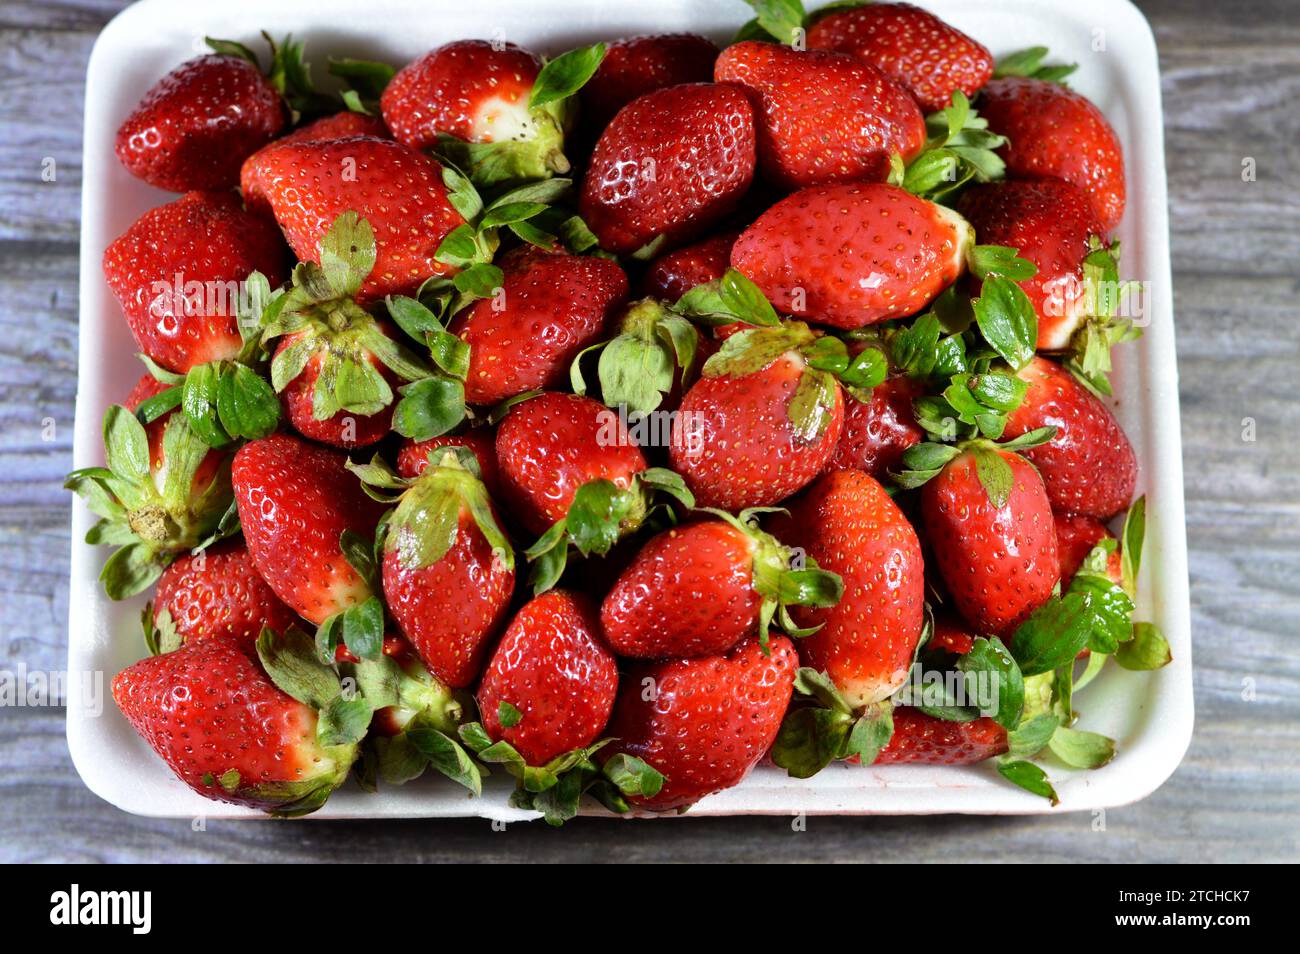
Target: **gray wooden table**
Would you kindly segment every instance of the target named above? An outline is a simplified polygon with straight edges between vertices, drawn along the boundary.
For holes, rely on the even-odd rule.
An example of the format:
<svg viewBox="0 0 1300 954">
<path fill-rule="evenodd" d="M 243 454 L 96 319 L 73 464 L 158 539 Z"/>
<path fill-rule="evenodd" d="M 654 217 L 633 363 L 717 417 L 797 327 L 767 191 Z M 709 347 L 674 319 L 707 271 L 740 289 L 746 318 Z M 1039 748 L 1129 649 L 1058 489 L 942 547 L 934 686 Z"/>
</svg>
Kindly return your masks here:
<svg viewBox="0 0 1300 954">
<path fill-rule="evenodd" d="M 133 818 L 102 802 L 82 785 L 67 755 L 62 708 L 0 708 L 0 861 L 619 860 L 919 860 L 1274 861 L 1300 858 L 1300 428 L 1296 424 L 1300 355 L 1300 148 L 1300 25 L 1293 0 L 1148 0 L 1140 3 L 1155 27 L 1164 77 L 1195 649 L 1197 726 L 1191 749 L 1176 776 L 1145 802 L 1108 812 L 1103 832 L 1086 813 L 1048 817 L 812 818 L 802 833 L 781 817 L 644 823 L 581 819 L 560 832 L 529 824 L 494 833 L 484 821 L 326 824 L 228 823 L 193 832 L 190 822 Z M 65 659 L 69 504 L 60 482 L 69 467 L 76 378 L 77 276 L 82 104 L 86 58 L 97 33 L 121 4 L 111 0 L 4 0 L 0 5 L 0 669 L 59 670 Z M 1257 182 L 1242 182 L 1246 157 L 1255 159 Z M 1242 440 L 1245 419 L 1253 419 L 1257 440 Z M 41 178 L 48 157 L 58 171 L 52 183 Z"/>
</svg>

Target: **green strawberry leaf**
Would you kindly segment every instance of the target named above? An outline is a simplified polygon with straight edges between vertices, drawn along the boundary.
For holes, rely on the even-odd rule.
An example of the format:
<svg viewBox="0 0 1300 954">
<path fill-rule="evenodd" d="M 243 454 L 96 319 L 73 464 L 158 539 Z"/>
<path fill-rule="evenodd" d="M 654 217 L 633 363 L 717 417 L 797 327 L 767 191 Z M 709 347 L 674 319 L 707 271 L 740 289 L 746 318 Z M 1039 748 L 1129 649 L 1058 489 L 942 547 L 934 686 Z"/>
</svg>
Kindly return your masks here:
<svg viewBox="0 0 1300 954">
<path fill-rule="evenodd" d="M 1059 717 L 1053 713 L 1042 713 L 1021 723 L 1009 731 L 1007 737 L 1009 755 L 1015 758 L 1030 758 L 1038 754 L 1045 748 L 1060 725 Z"/>
<path fill-rule="evenodd" d="M 1087 644 L 1092 631 L 1093 613 L 1090 594 L 1082 592 L 1070 592 L 1061 597 L 1053 597 L 1037 608 L 1016 630 L 1010 644 L 1012 654 L 1024 676 L 1031 676 L 1069 666 Z"/>
<path fill-rule="evenodd" d="M 263 667 L 276 686 L 294 699 L 319 711 L 340 696 L 341 688 L 338 674 L 334 667 L 321 661 L 312 638 L 294 625 L 281 634 L 277 634 L 268 627 L 264 627 L 256 642 L 256 650 Z"/>
<path fill-rule="evenodd" d="M 415 441 L 427 440 L 450 432 L 466 418 L 463 384 L 457 380 L 440 377 L 430 377 L 404 386 L 398 389 L 403 396 L 393 410 L 393 429 L 398 433 Z"/>
<path fill-rule="evenodd" d="M 1012 759 L 1008 760 L 999 760 L 997 771 L 1007 780 L 1033 794 L 1049 799 L 1053 806 L 1059 804 L 1059 798 L 1043 770 L 1032 762 Z"/>
<path fill-rule="evenodd" d="M 512 728 L 519 724 L 523 717 L 523 713 L 514 705 L 502 699 L 498 706 L 498 720 L 503 728 Z"/>
<path fill-rule="evenodd" d="M 972 302 L 975 319 L 981 333 L 990 346 L 1016 370 L 1023 368 L 1035 354 L 1038 333 L 1037 318 L 1032 305 L 1022 289 L 1010 279 L 997 275 L 992 275 L 984 280 L 980 296 Z"/>
<path fill-rule="evenodd" d="M 1124 669 L 1135 671 L 1149 671 L 1161 668 L 1173 660 L 1171 650 L 1166 639 L 1158 628 L 1153 624 L 1145 622 L 1136 622 L 1133 627 L 1133 636 L 1129 641 L 1121 643 L 1115 654 L 1116 662 Z"/>
<path fill-rule="evenodd" d="M 1030 77 L 1058 83 L 1077 69 L 1077 64 L 1059 65 L 1044 65 L 1043 61 L 1049 54 L 1048 47 L 1038 46 L 1014 52 L 998 60 L 994 73 L 995 77 L 1008 77 L 1013 76 Z"/>
<path fill-rule="evenodd" d="M 529 109 L 538 109 L 571 96 L 589 81 L 599 67 L 604 58 L 607 49 L 605 43 L 597 43 L 567 52 L 547 63 L 540 72 L 534 84 L 529 103 Z"/>
<path fill-rule="evenodd" d="M 1115 741 L 1100 734 L 1075 729 L 1062 725 L 1056 729 L 1049 742 L 1049 749 L 1061 760 L 1072 767 L 1083 769 L 1097 769 L 1111 761 L 1115 754 Z"/>
<path fill-rule="evenodd" d="M 341 613 L 341 637 L 344 644 L 353 655 L 361 659 L 373 660 L 382 655 L 384 631 L 384 609 L 377 597 L 372 596 L 363 602 L 349 607 Z"/>
</svg>

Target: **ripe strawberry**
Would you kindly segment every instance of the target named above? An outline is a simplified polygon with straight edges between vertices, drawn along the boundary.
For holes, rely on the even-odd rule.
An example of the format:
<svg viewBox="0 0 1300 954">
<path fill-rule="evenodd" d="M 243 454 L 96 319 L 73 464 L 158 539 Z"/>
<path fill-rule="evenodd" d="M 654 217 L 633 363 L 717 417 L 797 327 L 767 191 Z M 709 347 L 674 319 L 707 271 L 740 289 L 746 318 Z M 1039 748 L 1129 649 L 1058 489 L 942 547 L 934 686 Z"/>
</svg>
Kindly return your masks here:
<svg viewBox="0 0 1300 954">
<path fill-rule="evenodd" d="M 165 635 L 177 638 L 182 644 L 217 635 L 230 636 L 251 652 L 264 626 L 281 633 L 298 620 L 295 614 L 281 601 L 258 573 L 247 548 L 239 541 L 225 541 L 193 554 L 184 555 L 169 566 L 159 579 L 152 610 L 154 622 Z"/>
<path fill-rule="evenodd" d="M 1122 150 L 1118 137 L 1101 112 L 1085 97 L 1055 82 L 1029 77 L 1010 76 L 991 80 L 980 95 L 979 108 L 991 131 L 1009 138 L 1009 143 L 998 150 L 1006 164 L 1007 175 L 1012 178 L 1060 178 L 1082 189 L 1092 202 L 1104 233 L 1116 228 L 1124 212 L 1126 189 Z"/>
<path fill-rule="evenodd" d="M 790 508 L 789 515 L 777 517 L 770 523 L 774 532 L 805 552 L 821 569 L 840 575 L 845 591 L 837 604 L 816 608 L 799 607 L 791 611 L 798 626 L 821 627 L 797 643 L 802 664 L 826 673 L 854 710 L 886 698 L 904 682 L 921 635 L 924 618 L 924 572 L 920 545 L 913 527 L 878 482 L 859 470 L 844 470 L 825 474 Z"/>
<path fill-rule="evenodd" d="M 872 3 L 825 15 L 817 20 L 808 28 L 806 41 L 809 48 L 834 50 L 849 54 L 877 68 L 908 90 L 926 113 L 936 112 L 950 104 L 954 90 L 960 90 L 970 98 L 991 79 L 994 66 L 993 56 L 983 45 L 927 11 L 906 3 Z"/>
<path fill-rule="evenodd" d="M 969 224 L 956 212 L 919 198 L 895 186 L 878 182 L 816 187 L 797 192 L 773 206 L 743 232 L 732 249 L 731 263 L 761 289 L 778 311 L 836 327 L 849 329 L 918 313 L 962 273 L 973 237 Z"/>
<path fill-rule="evenodd" d="M 893 711 L 894 733 L 890 741 L 880 752 L 873 765 L 906 763 L 956 765 L 972 764 L 1003 754 L 1008 750 L 1007 730 L 989 717 L 982 717 L 970 722 L 955 722 L 937 718 L 910 707 L 898 707 Z"/>
<path fill-rule="evenodd" d="M 279 92 L 254 64 L 237 56 L 204 55 L 180 65 L 151 87 L 116 132 L 115 152 L 130 173 L 159 188 L 175 192 L 224 189 L 236 185 L 243 160 L 275 137 L 286 124 L 286 111 Z"/>
<path fill-rule="evenodd" d="M 501 295 L 478 300 L 455 318 L 449 329 L 470 345 L 470 363 L 465 385 L 467 403 L 491 405 L 530 390 L 558 387 L 567 382 L 569 366 L 582 350 L 599 339 L 618 306 L 627 298 L 627 278 L 617 263 L 606 259 L 542 251 L 529 246 L 507 254 L 501 262 L 504 279 Z"/>
<path fill-rule="evenodd" d="M 731 230 L 668 253 L 654 260 L 643 277 L 642 286 L 645 294 L 674 303 L 690 289 L 702 284 L 722 278 L 730 265 L 730 251 L 739 233 Z"/>
<path fill-rule="evenodd" d="M 969 628 L 956 619 L 946 615 L 937 615 L 934 620 L 930 638 L 925 647 L 926 653 L 935 650 L 945 652 L 955 656 L 967 655 L 973 647 L 975 636 L 971 633 Z"/>
<path fill-rule="evenodd" d="M 145 354 L 167 370 L 184 372 L 196 365 L 237 356 L 243 346 L 236 321 L 239 292 L 251 272 L 259 270 L 273 287 L 285 281 L 289 269 L 283 241 L 270 221 L 244 211 L 233 194 L 192 192 L 144 214 L 106 249 L 103 260 L 104 277 L 120 304 L 134 336 Z"/>
<path fill-rule="evenodd" d="M 1022 456 L 981 444 L 958 453 L 921 490 L 924 525 L 940 574 L 963 618 L 979 633 L 1006 636 L 1050 595 L 1059 577 L 1054 523 L 1047 494 L 1038 472 Z"/>
<path fill-rule="evenodd" d="M 623 39 L 609 45 L 603 61 L 581 93 L 584 120 L 599 130 L 607 125 L 619 110 L 640 96 L 658 89 L 682 84 L 710 82 L 713 77 L 713 66 L 719 52 L 718 47 L 710 40 L 700 35 L 683 33 L 647 35 Z"/>
<path fill-rule="evenodd" d="M 1054 518 L 1058 545 L 1059 577 L 1063 587 L 1067 586 L 1094 548 L 1104 540 L 1115 540 L 1114 536 L 1098 519 L 1085 515 L 1055 514 Z M 1122 584 L 1121 557 L 1117 546 L 1108 556 L 1106 562 L 1106 574 L 1115 584 Z"/>
<path fill-rule="evenodd" d="M 839 182 L 884 179 L 889 172 L 891 155 L 899 154 L 906 163 L 920 153 L 927 139 L 924 117 L 908 92 L 876 68 L 847 54 L 821 50 L 798 50 L 772 43 L 746 40 L 728 47 L 718 58 L 715 68 L 716 82 L 737 84 L 747 95 L 753 107 L 758 136 L 758 162 L 763 177 L 776 186 L 790 190 Z"/>
<path fill-rule="evenodd" d="M 889 472 L 898 468 L 903 452 L 925 438 L 925 432 L 916 421 L 912 404 L 924 391 L 912 378 L 897 376 L 886 380 L 872 390 L 867 400 L 846 400 L 844 427 L 828 466 L 829 470 L 860 470 L 877 479 L 882 479 Z"/>
<path fill-rule="evenodd" d="M 472 452 L 479 467 L 480 477 L 492 498 L 499 498 L 500 491 L 495 446 L 495 434 L 490 428 L 480 427 L 452 435 L 445 435 L 418 442 L 408 439 L 404 441 L 397 459 L 397 470 L 400 476 L 410 479 L 420 476 L 429 464 L 432 453 L 440 448 L 457 446 L 466 448 Z"/>
<path fill-rule="evenodd" d="M 273 141 L 244 160 L 240 174 L 240 189 L 244 197 L 246 207 L 250 210 L 265 213 L 268 217 L 272 214 L 259 175 L 261 157 L 266 152 L 284 145 L 302 142 L 330 141 L 360 136 L 379 138 L 391 138 L 387 128 L 380 118 L 348 110 L 327 116 L 308 123 L 288 134 Z"/>
<path fill-rule="evenodd" d="M 176 651 L 144 659 L 121 671 L 112 682 L 113 699 L 132 726 L 185 784 L 205 797 L 286 815 L 304 814 L 317 809 L 346 778 L 357 753 L 356 739 L 328 716 L 340 693 L 337 674 L 314 659 L 308 638 L 299 633 L 297 658 L 317 674 L 312 689 L 333 688 L 334 696 L 299 701 L 280 689 L 238 640 L 223 634 L 189 642 Z"/>
<path fill-rule="evenodd" d="M 247 443 L 236 453 L 231 475 L 243 533 L 255 566 L 280 599 L 306 619 L 318 625 L 345 608 L 365 602 L 372 594 L 370 586 L 344 557 L 339 543 L 346 529 L 370 539 L 384 507 L 364 494 L 360 484 L 345 468 L 347 459 L 343 454 L 283 433 Z"/>
<path fill-rule="evenodd" d="M 484 727 L 493 741 L 506 741 L 532 766 L 543 766 L 567 752 L 588 747 L 599 738 L 609 719 L 619 687 L 617 661 L 601 638 L 599 616 L 592 601 L 580 594 L 554 589 L 526 603 L 510 623 L 488 664 L 476 695 Z"/>
<path fill-rule="evenodd" d="M 1020 406 L 1008 416 L 1004 437 L 1013 438 L 1040 427 L 1055 426 L 1056 434 L 1050 441 L 1023 452 L 1040 473 L 1053 509 L 1107 519 L 1129 506 L 1136 486 L 1137 464 L 1133 448 L 1111 411 L 1060 365 L 1041 357 L 1034 357 L 1017 375 L 1030 385 Z"/>
<path fill-rule="evenodd" d="M 758 529 L 756 517 L 744 513 L 739 518 L 720 514 L 718 519 L 710 519 L 667 530 L 650 540 L 612 586 L 601 607 L 601 622 L 606 639 L 621 656 L 656 658 L 710 655 L 724 652 L 749 635 L 766 637 L 770 623 L 780 610 L 780 624 L 793 635 L 804 635 L 791 621 L 787 606 L 799 605 L 833 606 L 843 589 L 837 576 L 817 569 L 792 569 L 792 553 L 774 537 Z"/>
<path fill-rule="evenodd" d="M 628 799 L 637 807 L 654 811 L 683 809 L 709 794 L 737 785 L 770 748 L 791 698 L 797 658 L 789 638 L 773 634 L 768 656 L 757 638 L 750 638 L 719 655 L 632 665 L 624 675 L 608 733 L 617 740 L 600 753 L 604 760 L 621 753 L 640 758 L 666 776 L 658 795 Z"/>
<path fill-rule="evenodd" d="M 320 263 L 321 242 L 338 217 L 349 210 L 368 222 L 373 230 L 378 255 L 373 269 L 355 297 L 363 304 L 391 294 L 413 293 L 427 277 L 447 274 L 452 268 L 434 258 L 442 239 L 465 221 L 448 200 L 440 165 L 429 157 L 398 142 L 363 136 L 339 140 L 290 143 L 262 152 L 250 168 L 292 249 L 301 260 Z"/>
<path fill-rule="evenodd" d="M 753 113 L 744 95 L 734 87 L 701 83 L 676 86 L 649 92 L 622 109 L 600 136 L 584 179 L 580 203 L 581 215 L 607 251 L 628 255 L 655 241 L 672 246 L 692 240 L 733 210 L 752 182 L 755 157 Z"/>
</svg>

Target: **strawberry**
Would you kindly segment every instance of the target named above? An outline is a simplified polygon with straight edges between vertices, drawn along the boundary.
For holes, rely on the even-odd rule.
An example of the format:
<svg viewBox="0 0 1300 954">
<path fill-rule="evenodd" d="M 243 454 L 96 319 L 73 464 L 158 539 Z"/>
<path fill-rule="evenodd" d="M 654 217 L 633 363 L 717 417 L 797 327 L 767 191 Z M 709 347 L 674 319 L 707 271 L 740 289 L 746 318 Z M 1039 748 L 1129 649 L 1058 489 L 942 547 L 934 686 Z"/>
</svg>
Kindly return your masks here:
<svg viewBox="0 0 1300 954">
<path fill-rule="evenodd" d="M 1096 546 L 1104 541 L 1115 540 L 1114 536 L 1098 519 L 1086 515 L 1070 514 L 1055 514 L 1054 518 L 1058 545 L 1059 577 L 1063 587 L 1067 586 Z M 1107 555 L 1105 567 L 1106 576 L 1113 582 L 1122 585 L 1120 552 L 1117 547 Z"/>
<path fill-rule="evenodd" d="M 860 470 L 879 480 L 897 467 L 906 449 L 925 438 L 925 432 L 916 421 L 912 405 L 914 400 L 922 394 L 922 388 L 912 379 L 903 375 L 888 379 L 874 388 L 866 400 L 849 400 L 845 402 L 845 415 L 843 431 L 828 466 L 832 470 Z"/>
<path fill-rule="evenodd" d="M 1010 140 L 998 151 L 1004 160 L 1009 178 L 1061 178 L 1084 191 L 1091 201 L 1103 232 L 1113 231 L 1123 216 L 1126 194 L 1123 154 L 1119 139 L 1101 112 L 1085 97 L 1057 83 L 1033 77 L 1009 76 L 992 79 L 983 89 L 979 102 L 980 112 L 991 130 Z"/>
<path fill-rule="evenodd" d="M 1017 375 L 1029 385 L 1021 405 L 1008 416 L 1004 436 L 1012 439 L 1042 427 L 1056 427 L 1053 439 L 1023 452 L 1039 472 L 1054 510 L 1108 519 L 1130 505 L 1136 484 L 1137 464 L 1133 448 L 1111 411 L 1060 365 L 1041 357 L 1034 357 Z"/>
<path fill-rule="evenodd" d="M 254 565 L 279 598 L 301 616 L 318 625 L 348 607 L 364 603 L 372 596 L 372 587 L 346 560 L 339 541 L 346 530 L 370 540 L 384 507 L 363 493 L 360 483 L 345 469 L 346 456 L 283 433 L 246 443 L 235 455 L 232 476 L 241 525 Z"/>
<path fill-rule="evenodd" d="M 722 278 L 730 264 L 730 252 L 739 232 L 726 232 L 662 255 L 653 261 L 642 278 L 644 294 L 674 303 L 691 289 L 699 285 Z"/>
<path fill-rule="evenodd" d="M 418 442 L 406 439 L 398 453 L 397 470 L 400 476 L 409 479 L 417 477 L 426 469 L 434 450 L 445 447 L 463 447 L 471 451 L 479 468 L 480 476 L 490 496 L 495 499 L 499 497 L 500 491 L 495 446 L 495 434 L 488 428 L 474 428 L 455 435 L 445 435 Z"/>
<path fill-rule="evenodd" d="M 975 637 L 965 625 L 955 618 L 943 614 L 935 617 L 930 639 L 924 647 L 926 652 L 939 651 L 955 656 L 963 656 L 970 652 L 974 644 Z"/>
<path fill-rule="evenodd" d="M 859 470 L 842 470 L 824 475 L 790 507 L 789 514 L 770 521 L 773 531 L 802 551 L 823 570 L 840 575 L 845 593 L 837 604 L 821 607 L 798 607 L 791 611 L 797 625 L 820 628 L 797 643 L 802 664 L 827 674 L 852 709 L 858 709 L 886 698 L 905 681 L 921 635 L 924 618 L 924 584 L 921 548 L 913 527 L 878 482 Z"/>
<path fill-rule="evenodd" d="M 621 754 L 641 758 L 666 778 L 657 795 L 629 799 L 637 807 L 654 811 L 683 810 L 707 795 L 738 784 L 772 745 L 790 700 L 797 661 L 793 645 L 785 636 L 772 635 L 768 654 L 757 637 L 747 639 L 723 654 L 632 665 L 624 674 L 608 733 L 617 740 L 600 754 L 607 759 Z"/>
<path fill-rule="evenodd" d="M 720 512 L 718 517 L 667 530 L 651 539 L 619 577 L 601 606 L 601 626 L 610 645 L 622 656 L 656 658 L 713 655 L 728 650 L 746 636 L 757 635 L 766 642 L 769 625 L 778 612 L 781 626 L 793 635 L 807 635 L 791 621 L 788 606 L 800 605 L 833 606 L 843 590 L 837 575 L 813 568 L 792 569 L 792 552 L 771 535 L 758 529 L 756 515 L 743 512 L 739 518 Z"/>
<path fill-rule="evenodd" d="M 1023 457 L 982 441 L 961 450 L 945 446 L 944 451 L 953 454 L 938 474 L 922 486 L 921 497 L 924 525 L 940 574 L 963 618 L 978 632 L 1006 636 L 1051 596 L 1059 575 L 1055 529 L 1047 492 L 1037 471 Z M 914 451 L 937 445 L 917 445 Z"/>
<path fill-rule="evenodd" d="M 627 278 L 617 263 L 606 259 L 542 251 L 529 246 L 507 254 L 501 261 L 503 280 L 500 296 L 480 299 L 456 316 L 449 328 L 470 346 L 469 370 L 464 384 L 468 403 L 491 405 L 533 389 L 554 388 L 566 382 L 570 364 L 582 350 L 599 338 L 629 290 Z"/>
<path fill-rule="evenodd" d="M 310 638 L 293 629 L 282 641 L 269 631 L 259 640 L 258 651 L 275 682 L 237 639 L 223 634 L 189 642 L 175 651 L 141 660 L 116 675 L 112 687 L 114 701 L 135 730 L 191 789 L 208 798 L 262 809 L 278 815 L 300 815 L 316 810 L 348 776 L 366 720 L 357 728 L 349 717 L 354 710 L 366 711 L 364 701 L 344 701 L 337 672 L 316 660 Z"/>
<path fill-rule="evenodd" d="M 893 713 L 894 732 L 890 741 L 880 752 L 873 765 L 910 763 L 925 764 L 960 765 L 976 763 L 1005 753 L 1008 749 L 1007 730 L 989 717 L 983 717 L 967 722 L 956 722 L 938 718 L 909 707 L 897 707 Z"/>
<path fill-rule="evenodd" d="M 180 557 L 161 574 L 152 608 L 152 627 L 156 626 L 162 638 L 158 644 L 161 650 L 216 635 L 229 635 L 251 652 L 264 626 L 281 633 L 296 621 L 297 617 L 275 594 L 257 572 L 248 549 L 239 541 L 225 541 L 198 552 Z"/>
<path fill-rule="evenodd" d="M 349 210 L 368 222 L 373 231 L 376 248 L 375 265 L 355 297 L 362 304 L 390 295 L 414 292 L 426 278 L 451 272 L 452 267 L 434 258 L 443 239 L 465 221 L 449 200 L 441 166 L 429 157 L 399 142 L 361 136 L 341 140 L 293 142 L 260 153 L 250 169 L 293 250 L 301 260 L 320 264 L 323 240 L 338 217 Z"/>
<path fill-rule="evenodd" d="M 261 157 L 266 152 L 284 145 L 302 142 L 339 140 L 359 136 L 378 138 L 391 138 L 386 126 L 380 118 L 348 110 L 327 116 L 308 123 L 264 146 L 243 162 L 240 175 L 240 187 L 247 209 L 268 215 L 272 214 L 258 173 L 261 166 Z"/>
<path fill-rule="evenodd" d="M 494 742 L 508 742 L 529 766 L 542 766 L 572 750 L 585 748 L 595 742 L 606 726 L 617 694 L 619 674 L 615 658 L 602 640 L 597 609 L 584 595 L 555 589 L 531 600 L 514 617 L 489 661 L 477 693 L 484 728 Z"/>
<path fill-rule="evenodd" d="M 623 39 L 609 45 L 602 63 L 581 92 L 584 119 L 599 129 L 607 125 L 620 109 L 644 94 L 663 88 L 682 84 L 709 82 L 713 77 L 713 66 L 720 50 L 712 41 L 695 33 L 645 35 Z"/>
<path fill-rule="evenodd" d="M 653 243 L 672 246 L 693 240 L 734 209 L 752 182 L 755 157 L 755 139 L 753 113 L 743 93 L 735 87 L 696 82 L 657 90 L 643 95 L 622 109 L 600 136 L 581 187 L 580 213 L 605 250 L 627 255 Z"/>
<path fill-rule="evenodd" d="M 165 369 L 183 373 L 198 364 L 237 357 L 243 344 L 237 323 L 239 294 L 251 272 L 260 271 L 273 287 L 283 282 L 288 272 L 284 243 L 270 222 L 244 211 L 233 194 L 192 192 L 144 214 L 106 249 L 102 263 L 105 279 L 120 303 L 133 335 L 146 355 Z"/>
<path fill-rule="evenodd" d="M 714 80 L 743 88 L 753 107 L 758 136 L 758 162 L 764 179 L 787 191 L 840 182 L 885 179 L 890 169 L 890 156 L 897 154 L 906 162 L 918 156 L 926 142 L 925 119 L 908 92 L 879 70 L 847 54 L 823 50 L 797 50 L 777 44 L 747 40 L 728 47 L 717 59 Z"/>
<path fill-rule="evenodd" d="M 926 113 L 936 112 L 950 104 L 954 91 L 959 90 L 969 97 L 986 84 L 993 74 L 994 62 L 989 50 L 978 42 L 927 11 L 906 3 L 873 3 L 827 14 L 815 20 L 807 32 L 806 41 L 809 48 L 834 50 L 851 55 L 881 71 L 908 90 Z"/>
<path fill-rule="evenodd" d="M 466 687 L 478 677 L 488 641 L 502 620 L 514 589 L 514 552 L 499 525 L 472 453 L 462 447 L 449 447 L 433 453 L 428 464 L 416 479 L 401 479 L 377 458 L 368 465 L 351 465 L 365 482 L 381 489 L 401 492 L 396 508 L 387 520 L 382 554 L 382 582 L 389 610 L 404 634 L 436 677 L 453 688 Z"/>
<path fill-rule="evenodd" d="M 196 57 L 173 70 L 151 87 L 116 132 L 115 151 L 120 161 L 134 175 L 155 187 L 176 192 L 225 189 L 237 185 L 241 162 L 272 139 L 286 126 L 287 114 L 279 91 L 260 71 L 256 65 L 241 57 L 215 54 Z"/>
<path fill-rule="evenodd" d="M 779 311 L 836 327 L 851 329 L 919 312 L 962 274 L 966 251 L 974 242 L 970 227 L 959 214 L 882 182 L 815 187 L 797 192 L 773 206 L 741 234 L 732 249 L 731 264 L 753 281 Z"/>
</svg>

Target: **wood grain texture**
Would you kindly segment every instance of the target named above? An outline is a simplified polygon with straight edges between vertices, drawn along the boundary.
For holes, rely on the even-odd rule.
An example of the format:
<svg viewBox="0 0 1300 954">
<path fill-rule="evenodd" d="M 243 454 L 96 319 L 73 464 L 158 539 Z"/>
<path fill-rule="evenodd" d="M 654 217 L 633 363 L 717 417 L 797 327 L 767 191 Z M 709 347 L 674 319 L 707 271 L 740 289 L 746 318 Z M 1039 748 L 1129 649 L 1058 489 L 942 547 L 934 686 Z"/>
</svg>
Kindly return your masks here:
<svg viewBox="0 0 1300 954">
<path fill-rule="evenodd" d="M 1104 832 L 1090 814 L 1046 817 L 812 818 L 800 833 L 784 818 L 703 819 L 638 823 L 583 818 L 559 833 L 540 825 L 516 825 L 497 833 L 484 821 L 375 823 L 213 823 L 198 831 L 188 822 L 131 818 L 100 801 L 82 785 L 67 755 L 61 709 L 0 709 L 0 860 L 13 861 L 389 861 L 915 861 L 1292 861 L 1300 856 L 1300 571 L 1300 442 L 1296 442 L 1294 383 L 1300 348 L 1294 314 L 1300 283 L 1300 149 L 1300 112 L 1300 30 L 1292 0 L 1161 0 L 1140 3 L 1156 30 L 1164 79 L 1196 669 L 1197 729 L 1188 757 L 1170 782 L 1142 803 L 1106 812 Z M 76 388 L 77 256 L 82 88 L 86 58 L 97 32 L 119 6 L 118 2 L 0 2 L 0 668 L 59 669 L 65 653 L 68 502 L 59 484 L 70 463 L 71 422 Z M 56 162 L 55 182 L 42 182 L 41 163 L 48 156 Z M 1258 181 L 1242 182 L 1242 160 L 1254 158 Z M 1257 440 L 1242 440 L 1245 419 L 1253 419 Z"/>
</svg>

